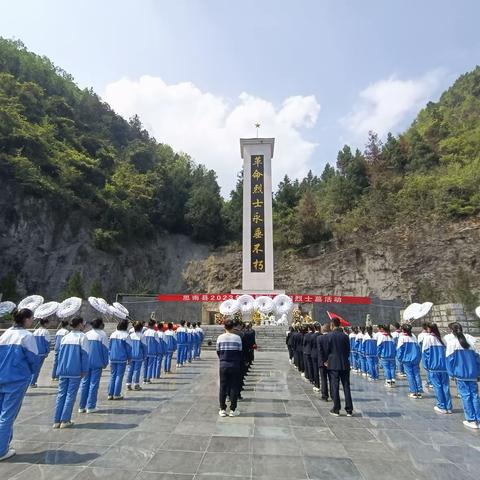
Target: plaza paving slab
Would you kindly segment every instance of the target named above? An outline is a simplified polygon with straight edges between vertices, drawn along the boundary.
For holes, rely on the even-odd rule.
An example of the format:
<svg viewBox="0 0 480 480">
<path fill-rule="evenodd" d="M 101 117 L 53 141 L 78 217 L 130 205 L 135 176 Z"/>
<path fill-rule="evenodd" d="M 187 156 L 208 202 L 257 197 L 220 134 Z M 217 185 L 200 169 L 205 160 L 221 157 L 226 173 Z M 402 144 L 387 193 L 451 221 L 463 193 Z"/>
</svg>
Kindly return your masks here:
<svg viewBox="0 0 480 480">
<path fill-rule="evenodd" d="M 237 418 L 219 418 L 217 402 L 218 380 L 218 362 L 214 352 L 204 352 L 202 359 L 169 375 L 137 392 L 125 392 L 125 400 L 112 402 L 105 399 L 109 371 L 104 372 L 99 395 L 99 412 L 94 414 L 74 414 L 75 428 L 63 430 L 52 430 L 52 420 L 57 384 L 50 382 L 51 356 L 44 365 L 37 389 L 29 390 L 15 426 L 13 444 L 18 456 L 0 464 L 0 479 L 59 479 L 89 480 L 94 479 L 140 480 L 353 479 L 373 480 L 378 479 L 478 479 L 480 470 L 480 431 L 469 431 L 462 425 L 463 415 L 459 399 L 455 400 L 455 415 L 439 416 L 433 412 L 434 397 L 428 392 L 423 400 L 408 399 L 406 381 L 398 381 L 398 388 L 386 390 L 381 382 L 370 382 L 352 374 L 352 391 L 356 414 L 353 418 L 329 416 L 331 404 L 324 402 L 289 364 L 285 352 L 259 352 L 247 381 L 244 401 L 239 404 L 241 416 Z"/>
</svg>

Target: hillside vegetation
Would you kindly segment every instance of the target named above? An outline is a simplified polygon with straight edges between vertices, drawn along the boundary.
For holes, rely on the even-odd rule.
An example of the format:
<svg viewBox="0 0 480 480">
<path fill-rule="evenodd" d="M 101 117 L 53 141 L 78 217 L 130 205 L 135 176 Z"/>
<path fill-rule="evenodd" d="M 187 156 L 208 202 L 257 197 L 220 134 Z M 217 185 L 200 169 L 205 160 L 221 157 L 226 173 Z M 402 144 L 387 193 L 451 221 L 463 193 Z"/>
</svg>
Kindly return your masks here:
<svg viewBox="0 0 480 480">
<path fill-rule="evenodd" d="M 53 211 L 74 218 L 87 218 L 92 226 L 92 236 L 97 248 L 112 250 L 118 244 L 159 231 L 183 233 L 198 241 L 218 245 L 241 240 L 242 180 L 240 175 L 235 189 L 226 202 L 221 198 L 215 172 L 193 162 L 188 154 L 175 152 L 168 146 L 151 138 L 136 115 L 127 122 L 117 114 L 91 90 L 80 90 L 70 76 L 47 59 L 28 52 L 21 42 L 0 39 L 0 179 L 27 193 L 47 200 Z M 479 215 L 480 204 L 480 66 L 461 77 L 441 97 L 438 103 L 429 103 L 406 132 L 398 136 L 389 134 L 384 143 L 371 131 L 364 150 L 353 151 L 347 144 L 340 150 L 335 161 L 327 165 L 321 174 L 309 173 L 304 179 L 292 181 L 287 177 L 280 183 L 274 197 L 275 242 L 279 248 L 295 248 L 336 238 L 340 239 L 355 232 L 373 232 L 423 219 L 434 221 L 447 221 Z"/>
</svg>

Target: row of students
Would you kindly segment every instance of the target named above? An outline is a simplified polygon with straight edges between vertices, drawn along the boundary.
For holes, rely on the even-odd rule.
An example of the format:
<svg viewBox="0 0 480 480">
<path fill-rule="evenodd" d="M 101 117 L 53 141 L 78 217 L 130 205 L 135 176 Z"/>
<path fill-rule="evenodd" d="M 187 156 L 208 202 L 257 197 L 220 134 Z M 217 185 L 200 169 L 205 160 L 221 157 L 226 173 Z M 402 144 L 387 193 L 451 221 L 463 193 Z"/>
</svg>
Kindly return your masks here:
<svg viewBox="0 0 480 480">
<path fill-rule="evenodd" d="M 353 354 L 353 362 L 360 360 L 360 369 L 363 373 L 361 358 L 365 359 L 365 374 L 373 379 L 372 370 L 368 366 L 370 359 L 375 364 L 377 358 L 381 360 L 387 386 L 395 385 L 395 358 L 403 365 L 409 388 L 409 398 L 422 399 L 423 389 L 420 368 L 421 361 L 426 373 L 427 381 L 433 390 L 436 398 L 435 411 L 440 414 L 452 414 L 453 410 L 450 388 L 450 378 L 456 382 L 458 393 L 462 401 L 465 416 L 464 425 L 469 428 L 480 429 L 480 404 L 477 381 L 480 374 L 480 355 L 475 351 L 475 338 L 463 332 L 462 325 L 455 321 L 449 325 L 450 332 L 443 340 L 436 323 L 425 323 L 418 339 L 413 335 L 411 325 L 403 325 L 396 340 L 390 332 L 389 326 L 379 326 L 379 332 L 372 334 L 371 327 L 367 327 L 366 332 L 361 339 L 361 346 L 357 344 L 359 333 L 352 332 L 349 336 Z M 375 357 L 374 338 L 377 349 Z"/>
</svg>

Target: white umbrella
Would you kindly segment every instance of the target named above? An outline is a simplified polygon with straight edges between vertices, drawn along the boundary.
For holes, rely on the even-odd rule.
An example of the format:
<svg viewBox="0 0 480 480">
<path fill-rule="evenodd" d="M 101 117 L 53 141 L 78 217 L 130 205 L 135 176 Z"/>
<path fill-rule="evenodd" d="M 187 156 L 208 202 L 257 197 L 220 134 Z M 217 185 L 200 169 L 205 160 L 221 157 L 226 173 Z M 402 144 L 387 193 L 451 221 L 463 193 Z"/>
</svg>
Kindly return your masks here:
<svg viewBox="0 0 480 480">
<path fill-rule="evenodd" d="M 480 318 L 480 306 L 478 306 L 475 310 L 476 315 Z"/>
<path fill-rule="evenodd" d="M 116 317 L 123 320 L 124 319 L 126 319 L 127 315 L 122 311 L 118 309 L 114 306 L 112 305 L 108 305 L 107 310 L 108 308 L 108 312 L 112 317 Z"/>
<path fill-rule="evenodd" d="M 258 309 L 261 313 L 266 314 L 270 313 L 274 308 L 274 304 L 272 299 L 270 297 L 266 296 L 260 296 L 255 300 L 255 304 Z"/>
<path fill-rule="evenodd" d="M 5 302 L 0 302 L 0 317 L 2 317 L 6 315 L 11 313 L 16 307 L 15 303 L 10 301 L 3 301 Z"/>
<path fill-rule="evenodd" d="M 417 303 L 412 303 L 404 310 L 403 315 L 403 321 L 408 322 L 415 318 L 415 315 L 418 315 L 420 312 L 422 307 L 421 304 Z"/>
<path fill-rule="evenodd" d="M 419 319 L 427 315 L 430 311 L 433 306 L 433 302 L 425 302 L 421 304 L 419 309 L 418 310 L 414 315 L 413 319 Z"/>
<path fill-rule="evenodd" d="M 40 319 L 46 318 L 54 314 L 58 309 L 60 305 L 59 303 L 55 301 L 51 301 L 43 304 L 36 309 L 34 315 L 35 318 Z"/>
<path fill-rule="evenodd" d="M 88 299 L 89 304 L 93 307 L 92 308 L 102 314 L 106 314 L 108 305 L 105 301 L 102 302 L 100 298 L 90 296 Z"/>
<path fill-rule="evenodd" d="M 44 302 L 44 298 L 42 296 L 38 295 L 32 295 L 23 299 L 18 305 L 18 310 L 20 310 L 26 308 L 31 310 L 34 311 Z"/>
<path fill-rule="evenodd" d="M 293 303 L 292 298 L 287 295 L 281 294 L 276 296 L 273 300 L 274 308 L 276 313 L 281 316 L 284 314 L 288 315 L 291 311 L 293 308 Z"/>
<path fill-rule="evenodd" d="M 238 312 L 240 309 L 240 305 L 238 301 L 233 299 L 229 299 L 225 301 L 220 305 L 219 310 L 222 315 L 231 316 Z"/>
<path fill-rule="evenodd" d="M 80 310 L 82 303 L 82 299 L 78 297 L 70 297 L 63 301 L 58 308 L 56 313 L 59 318 L 65 318 L 69 317 L 73 315 Z"/>
<path fill-rule="evenodd" d="M 255 302 L 254 298 L 250 295 L 245 294 L 238 297 L 237 301 L 240 307 L 240 310 L 243 316 L 249 316 L 254 312 L 255 306 Z"/>
<path fill-rule="evenodd" d="M 129 314 L 129 313 L 128 309 L 121 304 L 122 303 L 117 302 L 113 302 L 113 304 L 112 304 L 117 310 L 122 311 L 127 317 Z"/>
</svg>

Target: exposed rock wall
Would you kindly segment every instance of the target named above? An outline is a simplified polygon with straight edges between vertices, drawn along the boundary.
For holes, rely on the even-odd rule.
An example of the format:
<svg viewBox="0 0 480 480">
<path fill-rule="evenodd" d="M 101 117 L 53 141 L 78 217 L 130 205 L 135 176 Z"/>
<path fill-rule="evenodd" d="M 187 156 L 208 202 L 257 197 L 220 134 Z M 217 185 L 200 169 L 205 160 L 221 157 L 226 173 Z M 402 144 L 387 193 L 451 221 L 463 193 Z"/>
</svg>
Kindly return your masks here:
<svg viewBox="0 0 480 480">
<path fill-rule="evenodd" d="M 155 292 L 159 291 L 172 292 L 182 291 L 186 288 L 182 273 L 189 261 L 203 259 L 208 256 L 209 247 L 192 242 L 187 236 L 178 235 L 158 234 L 152 238 L 121 247 L 116 253 L 109 253 L 96 249 L 91 240 L 91 227 L 86 219 L 79 221 L 76 217 L 63 218 L 48 209 L 44 202 L 29 196 L 16 195 L 12 189 L 5 188 L 0 191 L 0 278 L 12 271 L 17 273 L 17 290 L 22 295 L 39 293 L 50 299 L 58 298 L 70 275 L 77 271 L 82 274 L 86 295 L 90 287 L 97 278 L 101 280 L 103 292 L 111 300 L 117 292 L 146 290 Z"/>
<path fill-rule="evenodd" d="M 443 224 L 417 225 L 394 229 L 369 236 L 355 236 L 341 242 L 332 242 L 325 246 L 313 245 L 295 253 L 291 252 L 277 253 L 275 260 L 275 287 L 293 293 L 315 293 L 353 295 L 373 295 L 383 299 L 401 299 L 407 302 L 411 295 L 415 295 L 419 281 L 427 279 L 438 291 L 445 291 L 451 288 L 460 267 L 473 275 L 475 290 L 480 291 L 480 220 Z M 194 291 L 228 291 L 241 286 L 241 251 L 220 251 L 204 260 L 195 260 L 190 262 L 184 274 L 187 285 Z"/>
</svg>

